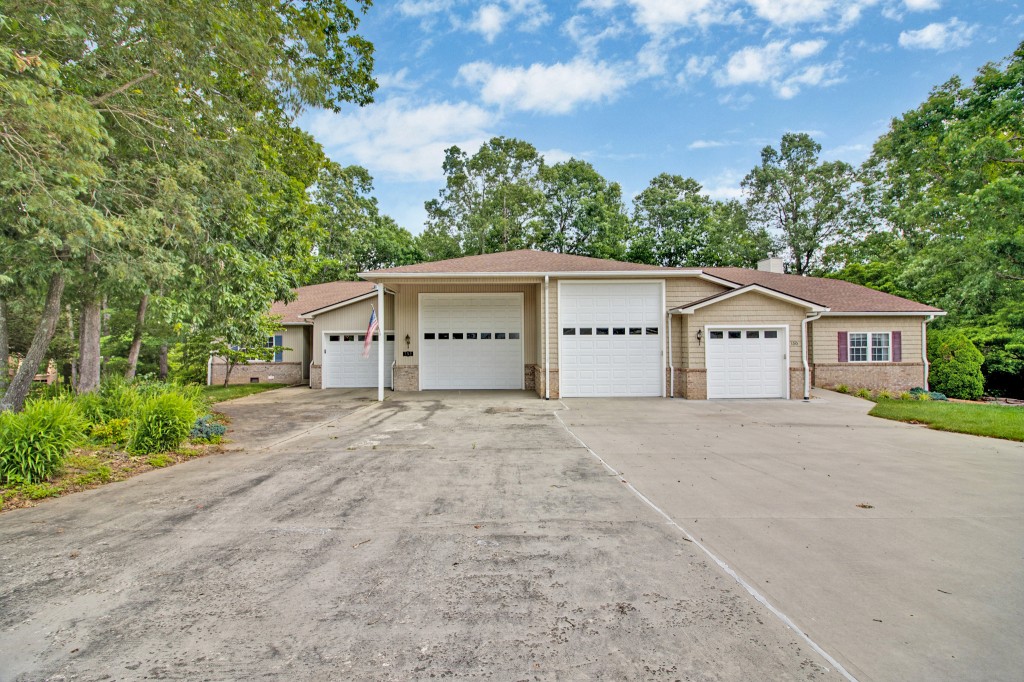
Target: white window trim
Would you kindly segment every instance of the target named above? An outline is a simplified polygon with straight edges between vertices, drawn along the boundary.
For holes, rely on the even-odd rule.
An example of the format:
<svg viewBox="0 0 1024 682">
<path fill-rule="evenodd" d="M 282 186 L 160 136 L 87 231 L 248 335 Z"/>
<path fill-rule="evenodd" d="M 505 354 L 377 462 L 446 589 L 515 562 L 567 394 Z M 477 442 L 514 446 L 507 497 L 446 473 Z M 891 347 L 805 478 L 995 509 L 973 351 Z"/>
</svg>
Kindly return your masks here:
<svg viewBox="0 0 1024 682">
<path fill-rule="evenodd" d="M 847 361 L 852 364 L 883 364 L 892 363 L 892 332 L 870 331 L 849 331 L 847 334 Z M 853 355 L 852 336 L 855 334 L 862 334 L 867 336 L 866 355 L 866 360 L 854 360 Z M 886 360 L 872 360 L 873 337 L 883 335 L 887 337 L 887 342 L 886 347 L 888 351 L 888 356 Z"/>
</svg>

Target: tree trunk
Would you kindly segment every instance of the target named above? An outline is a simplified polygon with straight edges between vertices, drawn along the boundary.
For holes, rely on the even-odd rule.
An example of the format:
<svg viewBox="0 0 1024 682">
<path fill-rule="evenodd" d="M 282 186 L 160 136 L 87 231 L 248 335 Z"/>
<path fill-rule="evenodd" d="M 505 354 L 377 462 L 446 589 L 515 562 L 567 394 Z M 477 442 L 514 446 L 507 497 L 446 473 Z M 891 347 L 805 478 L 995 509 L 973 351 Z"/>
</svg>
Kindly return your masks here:
<svg viewBox="0 0 1024 682">
<path fill-rule="evenodd" d="M 78 394 L 85 394 L 98 390 L 100 383 L 100 347 L 102 308 L 101 299 L 97 296 L 88 294 L 82 305 L 79 335 L 79 375 Z"/>
<path fill-rule="evenodd" d="M 234 363 L 226 359 L 225 364 L 225 377 L 223 385 L 225 387 L 227 387 L 232 370 L 234 369 L 235 363 Z"/>
<path fill-rule="evenodd" d="M 76 333 L 71 305 L 66 305 L 66 314 L 69 332 L 69 339 L 73 345 L 76 339 Z M 77 390 L 78 382 L 78 364 L 76 359 L 73 357 L 70 363 L 71 377 L 71 386 L 73 390 Z"/>
<path fill-rule="evenodd" d="M 65 285 L 65 278 L 63 272 L 56 272 L 51 275 L 43 314 L 37 327 L 27 354 L 19 369 L 0 402 L 0 411 L 20 411 L 30 390 L 33 378 L 47 351 L 55 332 L 60 313 L 60 305 Z"/>
<path fill-rule="evenodd" d="M 125 379 L 130 382 L 135 378 L 137 365 L 142 343 L 145 318 L 148 302 L 148 294 L 144 294 L 141 299 L 138 308 L 133 336 L 128 355 L 128 365 L 125 374 Z"/>
<path fill-rule="evenodd" d="M 169 373 L 168 358 L 168 345 L 165 343 L 161 345 L 159 355 L 159 379 L 164 382 L 167 378 Z"/>
<path fill-rule="evenodd" d="M 9 380 L 9 358 L 10 354 L 9 350 L 8 319 L 8 304 L 6 298 L 0 295 L 0 393 L 6 390 Z"/>
</svg>

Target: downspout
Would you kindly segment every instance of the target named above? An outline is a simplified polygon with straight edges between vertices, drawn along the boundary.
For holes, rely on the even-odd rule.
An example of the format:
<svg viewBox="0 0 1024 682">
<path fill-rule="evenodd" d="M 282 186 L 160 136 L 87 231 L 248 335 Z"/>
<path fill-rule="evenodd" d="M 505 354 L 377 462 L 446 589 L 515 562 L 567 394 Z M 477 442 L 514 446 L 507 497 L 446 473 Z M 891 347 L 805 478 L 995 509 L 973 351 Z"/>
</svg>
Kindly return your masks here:
<svg viewBox="0 0 1024 682">
<path fill-rule="evenodd" d="M 804 376 L 804 395 L 803 400 L 806 402 L 810 400 L 810 370 L 808 358 L 808 343 L 807 324 L 820 318 L 823 313 L 818 314 L 804 318 L 801 323 L 802 337 L 802 357 Z"/>
<path fill-rule="evenodd" d="M 545 399 L 550 400 L 550 348 L 549 337 L 550 333 L 549 314 L 549 275 L 544 275 L 544 346 L 545 358 L 544 362 L 545 372 Z"/>
<path fill-rule="evenodd" d="M 667 313 L 668 341 L 668 352 L 669 370 L 670 380 L 669 378 L 670 393 L 669 397 L 674 399 L 674 370 L 672 348 L 672 312 Z"/>
<path fill-rule="evenodd" d="M 935 319 L 935 315 L 930 315 L 922 320 L 922 358 L 924 369 L 923 386 L 926 391 L 930 391 L 929 381 L 930 371 L 930 365 L 927 356 L 927 324 L 931 321 Z"/>
<path fill-rule="evenodd" d="M 207 374 L 207 380 L 206 385 L 211 387 L 212 383 L 212 374 L 213 354 L 211 353 L 208 359 Z"/>
</svg>

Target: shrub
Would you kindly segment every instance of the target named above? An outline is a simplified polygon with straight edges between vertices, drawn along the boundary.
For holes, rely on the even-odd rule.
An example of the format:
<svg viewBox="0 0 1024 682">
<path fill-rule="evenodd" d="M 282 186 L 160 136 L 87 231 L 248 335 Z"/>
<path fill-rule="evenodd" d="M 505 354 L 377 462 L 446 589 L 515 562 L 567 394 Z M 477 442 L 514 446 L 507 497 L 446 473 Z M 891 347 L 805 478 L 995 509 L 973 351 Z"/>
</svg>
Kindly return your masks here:
<svg viewBox="0 0 1024 682">
<path fill-rule="evenodd" d="M 103 383 L 99 392 L 102 402 L 102 409 L 105 420 L 120 419 L 130 419 L 138 410 L 141 400 L 137 389 L 120 378 L 111 378 Z"/>
<path fill-rule="evenodd" d="M 910 392 L 904 391 L 899 394 L 898 399 L 904 401 L 911 400 L 915 399 L 914 395 Z"/>
<path fill-rule="evenodd" d="M 892 400 L 894 397 L 892 393 L 885 389 L 883 389 L 878 391 L 875 395 L 875 400 Z"/>
<path fill-rule="evenodd" d="M 846 394 L 850 392 L 850 387 L 845 384 L 837 384 L 834 388 L 835 391 L 839 393 Z"/>
<path fill-rule="evenodd" d="M 928 357 L 931 364 L 930 381 L 934 390 L 955 398 L 974 400 L 982 397 L 984 389 L 984 378 L 981 371 L 984 357 L 981 353 L 962 331 L 954 329 L 933 334 L 928 347 Z"/>
<path fill-rule="evenodd" d="M 140 407 L 128 449 L 132 454 L 151 454 L 165 452 L 176 448 L 187 438 L 196 418 L 196 411 L 192 402 L 176 392 L 167 392 L 148 398 Z"/>
<path fill-rule="evenodd" d="M 872 394 L 870 390 L 866 388 L 860 388 L 853 394 L 857 397 L 870 400 L 872 398 Z"/>
<path fill-rule="evenodd" d="M 226 433 L 226 428 L 224 425 L 214 422 L 214 416 L 209 414 L 202 417 L 197 418 L 193 426 L 189 435 L 190 440 L 197 442 L 206 442 L 210 443 L 219 442 L 220 438 Z"/>
<path fill-rule="evenodd" d="M 174 463 L 174 459 L 166 454 L 156 454 L 150 456 L 147 460 L 148 464 L 156 468 L 162 468 Z"/>
<path fill-rule="evenodd" d="M 59 496 L 63 489 L 44 482 L 33 484 L 25 484 L 20 487 L 20 493 L 29 499 L 34 500 Z"/>
<path fill-rule="evenodd" d="M 93 442 L 102 445 L 110 445 L 122 443 L 126 443 L 129 439 L 131 427 L 131 420 L 126 418 L 120 419 L 112 419 L 104 423 L 93 424 L 89 432 L 90 438 Z"/>
<path fill-rule="evenodd" d="M 15 484 L 29 484 L 43 481 L 61 468 L 65 459 L 82 440 L 85 422 L 73 401 L 67 399 L 37 400 L 28 402 L 21 413 L 0 413 L 0 480 Z"/>
</svg>

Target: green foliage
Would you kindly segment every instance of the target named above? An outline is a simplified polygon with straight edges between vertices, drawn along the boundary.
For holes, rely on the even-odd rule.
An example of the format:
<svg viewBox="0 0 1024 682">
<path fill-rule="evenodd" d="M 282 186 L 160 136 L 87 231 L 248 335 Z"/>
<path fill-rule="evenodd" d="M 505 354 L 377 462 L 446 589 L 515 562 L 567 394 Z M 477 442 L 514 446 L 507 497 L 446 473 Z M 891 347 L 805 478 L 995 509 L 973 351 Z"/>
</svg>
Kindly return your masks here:
<svg viewBox="0 0 1024 682">
<path fill-rule="evenodd" d="M 914 395 L 908 391 L 901 391 L 897 397 L 900 400 L 911 400 L 915 399 Z"/>
<path fill-rule="evenodd" d="M 617 183 L 609 182 L 588 162 L 574 158 L 549 166 L 543 166 L 538 173 L 544 199 L 532 238 L 532 246 L 546 251 L 620 260 L 625 257 L 627 239 L 629 235 L 629 220 L 623 205 L 621 188 Z"/>
<path fill-rule="evenodd" d="M 201 395 L 206 402 L 211 405 L 220 402 L 248 396 L 267 391 L 285 387 L 285 384 L 269 383 L 262 383 L 258 384 L 240 384 L 225 386 L 205 386 L 201 387 Z"/>
<path fill-rule="evenodd" d="M 951 397 L 972 400 L 980 398 L 984 391 L 984 378 L 981 371 L 984 357 L 966 335 L 959 330 L 954 329 L 949 331 L 933 332 L 929 340 L 928 353 L 930 365 L 929 382 L 934 389 Z"/>
<path fill-rule="evenodd" d="M 226 432 L 226 426 L 215 422 L 214 416 L 210 414 L 197 418 L 193 425 L 188 438 L 194 442 L 209 442 L 207 443 L 219 442 Z"/>
<path fill-rule="evenodd" d="M 92 442 L 100 445 L 127 444 L 131 431 L 131 420 L 127 418 L 121 418 L 119 419 L 114 419 L 101 423 L 94 423 L 89 432 L 89 437 Z"/>
<path fill-rule="evenodd" d="M 857 397 L 870 400 L 873 398 L 872 392 L 866 388 L 861 388 L 852 394 Z"/>
<path fill-rule="evenodd" d="M 833 390 L 839 393 L 846 394 L 850 392 L 850 387 L 845 384 L 840 383 L 836 385 Z"/>
<path fill-rule="evenodd" d="M 21 485 L 18 490 L 23 496 L 31 500 L 35 500 L 60 496 L 63 491 L 61 487 L 42 482 L 43 483 L 29 483 Z"/>
<path fill-rule="evenodd" d="M 890 400 L 894 399 L 892 392 L 884 389 L 877 391 L 874 396 L 875 400 Z"/>
<path fill-rule="evenodd" d="M 165 454 L 156 454 L 148 457 L 146 461 L 151 466 L 158 468 L 162 468 L 167 466 L 173 464 L 175 459 Z"/>
<path fill-rule="evenodd" d="M 933 429 L 1020 441 L 1024 441 L 1024 409 L 999 405 L 985 405 L 943 402 L 939 401 L 885 401 L 877 404 L 869 414 L 873 416 L 907 422 L 926 424 Z"/>
<path fill-rule="evenodd" d="M 188 436 L 196 417 L 196 411 L 194 403 L 176 392 L 167 392 L 147 398 L 140 407 L 128 448 L 132 454 L 154 454 L 168 451 L 178 447 Z"/>
<path fill-rule="evenodd" d="M 85 422 L 76 405 L 69 399 L 29 401 L 21 413 L 0 412 L 0 480 L 9 483 L 39 483 L 61 469 L 65 459 L 82 440 Z"/>
</svg>

